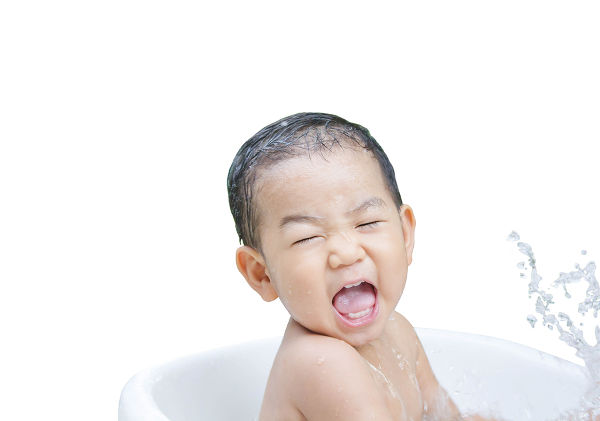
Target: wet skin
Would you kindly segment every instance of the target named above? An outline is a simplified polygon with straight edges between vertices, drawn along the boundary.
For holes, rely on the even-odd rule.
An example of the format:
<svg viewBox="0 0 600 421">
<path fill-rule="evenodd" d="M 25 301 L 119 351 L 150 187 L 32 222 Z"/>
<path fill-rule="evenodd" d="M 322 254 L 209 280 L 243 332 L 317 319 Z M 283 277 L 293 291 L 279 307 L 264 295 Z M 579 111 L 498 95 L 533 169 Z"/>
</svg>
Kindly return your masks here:
<svg viewBox="0 0 600 421">
<path fill-rule="evenodd" d="M 409 206 L 396 207 L 384 181 L 379 165 L 370 152 L 359 149 L 333 147 L 335 151 L 288 159 L 261 171 L 257 182 L 256 199 L 262 252 L 243 245 L 236 252 L 236 264 L 250 285 L 266 302 L 279 298 L 289 313 L 290 320 L 270 375 L 260 415 L 260 420 L 330 420 L 336 418 L 358 420 L 418 420 L 443 396 L 412 326 L 394 310 L 403 292 L 414 243 L 415 218 Z M 366 281 L 375 290 L 375 305 L 367 311 L 367 315 L 351 321 L 341 316 L 333 304 L 334 297 L 345 285 Z M 459 414 L 451 400 L 445 399 L 448 419 L 455 419 Z"/>
</svg>

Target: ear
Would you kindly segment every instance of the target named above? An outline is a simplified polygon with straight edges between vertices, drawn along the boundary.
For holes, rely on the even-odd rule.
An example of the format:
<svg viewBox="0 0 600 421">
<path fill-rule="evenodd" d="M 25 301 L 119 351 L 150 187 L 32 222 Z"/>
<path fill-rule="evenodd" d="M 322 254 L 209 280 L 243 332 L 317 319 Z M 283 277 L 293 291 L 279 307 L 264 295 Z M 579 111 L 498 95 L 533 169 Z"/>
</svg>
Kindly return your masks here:
<svg viewBox="0 0 600 421">
<path fill-rule="evenodd" d="M 272 301 L 276 299 L 278 295 L 273 286 L 269 277 L 264 259 L 258 251 L 248 246 L 242 246 L 237 249 L 236 254 L 236 264 L 239 271 L 244 277 L 250 286 L 266 301 Z"/>
<path fill-rule="evenodd" d="M 407 260 L 408 264 L 412 264 L 412 255 L 414 247 L 414 237 L 416 222 L 413 211 L 410 206 L 406 205 L 402 205 L 399 210 L 400 217 L 402 222 L 402 227 L 404 239 L 404 243 L 407 256 Z"/>
</svg>

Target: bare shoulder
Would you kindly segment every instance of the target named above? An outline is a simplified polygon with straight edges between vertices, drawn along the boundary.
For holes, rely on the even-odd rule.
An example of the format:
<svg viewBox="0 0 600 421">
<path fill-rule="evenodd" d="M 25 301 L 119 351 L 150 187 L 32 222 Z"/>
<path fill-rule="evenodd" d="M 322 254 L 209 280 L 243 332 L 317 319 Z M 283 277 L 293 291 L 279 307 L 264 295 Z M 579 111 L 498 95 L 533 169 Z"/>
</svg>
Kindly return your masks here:
<svg viewBox="0 0 600 421">
<path fill-rule="evenodd" d="M 400 330 L 403 335 L 416 335 L 414 327 L 411 324 L 403 315 L 397 312 L 393 312 L 389 320 L 392 327 L 397 330 Z"/>
<path fill-rule="evenodd" d="M 410 322 L 402 315 L 395 311 L 390 318 L 388 330 L 389 332 L 396 341 L 399 341 L 416 354 L 419 350 L 420 344 L 418 337 L 414 328 Z"/>
<path fill-rule="evenodd" d="M 415 363 L 415 372 L 425 406 L 425 413 L 433 419 L 447 420 L 461 419 L 460 414 L 455 404 L 446 391 L 440 386 L 436 377 L 433 371 L 421 342 L 414 328 L 407 319 L 398 313 L 394 313 L 397 327 L 401 331 L 404 336 L 405 340 L 409 342 L 414 353 Z"/>
<path fill-rule="evenodd" d="M 421 389 L 433 389 L 437 387 L 437 381 L 431 369 L 427 356 L 413 326 L 405 317 L 395 311 L 390 321 L 390 331 L 393 332 L 394 337 L 401 341 L 415 361 L 415 370 Z"/>
<path fill-rule="evenodd" d="M 414 354 L 417 365 L 417 376 L 426 384 L 433 381 L 437 384 L 421 342 L 417 334 L 415 329 L 412 325 L 405 317 L 395 311 L 391 320 L 391 324 L 395 334 L 405 343 L 409 345 Z"/>
<path fill-rule="evenodd" d="M 277 364 L 286 371 L 286 395 L 290 396 L 293 404 L 307 420 L 330 420 L 336 418 L 357 420 L 392 420 L 391 415 L 388 410 L 383 396 L 378 393 L 366 362 L 352 346 L 338 339 L 315 334 L 310 334 L 296 337 L 282 346 Z"/>
</svg>

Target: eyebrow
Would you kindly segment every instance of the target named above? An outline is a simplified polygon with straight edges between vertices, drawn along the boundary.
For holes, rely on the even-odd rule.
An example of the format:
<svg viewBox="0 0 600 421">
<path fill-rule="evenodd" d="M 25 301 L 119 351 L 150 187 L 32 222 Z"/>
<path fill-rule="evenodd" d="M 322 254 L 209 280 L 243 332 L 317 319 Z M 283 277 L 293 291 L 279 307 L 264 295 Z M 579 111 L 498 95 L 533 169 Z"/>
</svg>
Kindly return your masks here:
<svg viewBox="0 0 600 421">
<path fill-rule="evenodd" d="M 371 208 L 386 208 L 386 202 L 382 199 L 378 197 L 371 197 L 365 201 L 355 208 L 346 213 L 350 216 L 362 213 Z"/>
<path fill-rule="evenodd" d="M 386 202 L 382 199 L 378 197 L 372 197 L 361 203 L 361 204 L 347 212 L 346 211 L 346 216 L 351 216 L 362 213 L 371 208 L 383 208 L 387 206 Z M 304 215 L 289 215 L 282 218 L 279 225 L 280 229 L 289 224 L 296 223 L 304 223 L 317 224 L 325 218 L 321 217 L 310 216 Z"/>
</svg>

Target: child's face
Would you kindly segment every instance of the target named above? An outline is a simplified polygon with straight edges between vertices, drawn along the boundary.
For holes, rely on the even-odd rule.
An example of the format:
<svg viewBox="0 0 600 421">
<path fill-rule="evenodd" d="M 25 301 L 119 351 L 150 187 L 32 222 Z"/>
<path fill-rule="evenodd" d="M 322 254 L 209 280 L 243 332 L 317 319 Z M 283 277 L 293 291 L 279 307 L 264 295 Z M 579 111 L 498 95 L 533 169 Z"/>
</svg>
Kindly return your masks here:
<svg viewBox="0 0 600 421">
<path fill-rule="evenodd" d="M 258 181 L 257 208 L 260 222 L 259 229 L 265 267 L 265 278 L 263 298 L 274 298 L 276 293 L 294 320 L 311 331 L 340 339 L 354 346 L 359 346 L 380 336 L 403 291 L 413 249 L 414 219 L 411 209 L 407 206 L 397 209 L 387 189 L 377 161 L 368 151 L 346 148 L 325 154 L 325 160 L 318 154 L 286 160 L 262 172 Z M 343 288 L 362 281 L 367 282 L 354 288 Z"/>
</svg>

